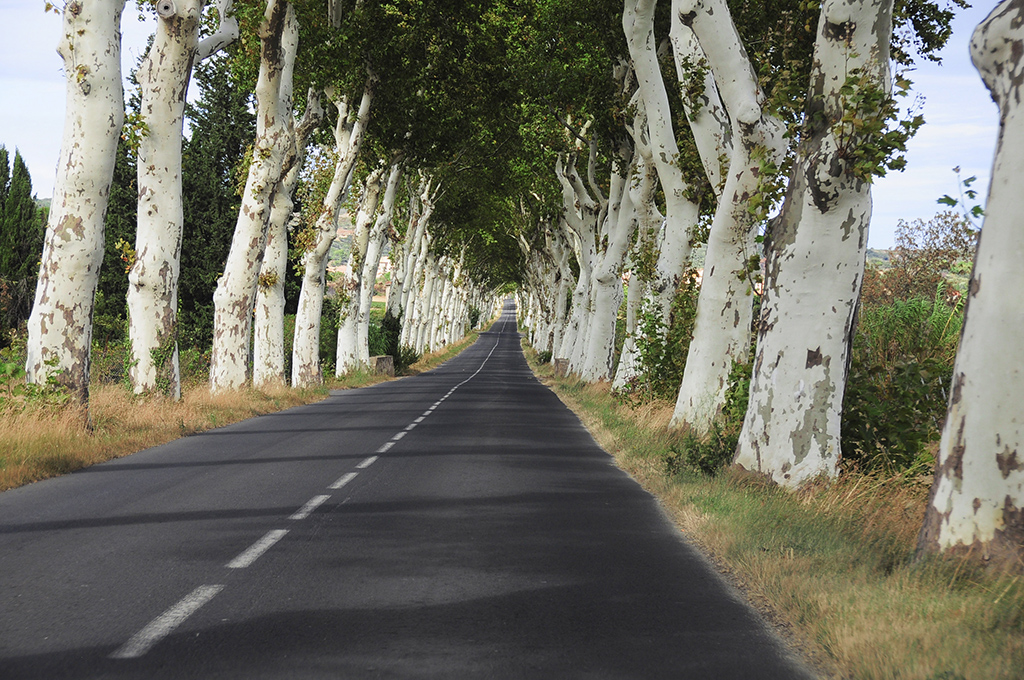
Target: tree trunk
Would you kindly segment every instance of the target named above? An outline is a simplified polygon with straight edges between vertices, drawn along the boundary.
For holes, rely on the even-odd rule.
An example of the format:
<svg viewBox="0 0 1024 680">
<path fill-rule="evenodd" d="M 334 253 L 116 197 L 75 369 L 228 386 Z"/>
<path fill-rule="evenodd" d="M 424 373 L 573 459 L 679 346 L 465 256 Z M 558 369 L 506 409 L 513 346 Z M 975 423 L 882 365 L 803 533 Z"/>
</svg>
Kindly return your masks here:
<svg viewBox="0 0 1024 680">
<path fill-rule="evenodd" d="M 377 217 L 369 236 L 366 253 L 363 262 L 363 272 L 360 278 L 357 332 L 357 355 L 360 364 L 369 365 L 370 355 L 368 345 L 368 333 L 372 300 L 383 247 L 394 212 L 395 203 L 403 168 L 401 162 L 397 162 L 392 165 L 385 190 L 380 213 Z"/>
<path fill-rule="evenodd" d="M 793 487 L 822 475 L 836 476 L 840 457 L 840 416 L 847 375 L 855 312 L 861 287 L 871 209 L 870 183 L 855 175 L 848 151 L 863 139 L 844 139 L 835 133 L 845 105 L 839 91 L 851 69 L 862 67 L 876 87 L 889 90 L 889 44 L 891 36 L 892 0 L 831 1 L 824 3 L 819 22 L 808 101 L 808 114 L 783 209 L 766 242 L 766 280 L 749 404 L 737 450 L 736 465 L 766 475 L 781 485 Z"/>
<path fill-rule="evenodd" d="M 698 220 L 698 207 L 686 197 L 687 186 L 676 160 L 679 155 L 668 97 L 655 52 L 647 46 L 653 43 L 652 26 L 655 0 L 624 0 L 623 26 L 637 78 L 637 82 L 648 120 L 653 156 L 665 197 L 667 223 L 651 285 L 650 293 L 667 327 L 670 317 L 671 304 L 690 256 L 692 231 Z M 641 16 L 647 14 L 652 16 L 650 27 Z"/>
<path fill-rule="evenodd" d="M 371 71 L 367 78 L 359 108 L 354 119 L 350 121 L 350 106 L 347 98 L 339 97 L 335 102 L 338 112 L 338 120 L 335 131 L 335 140 L 338 157 L 332 181 L 324 200 L 322 212 L 315 225 L 315 239 L 312 246 L 303 256 L 303 277 L 295 324 L 292 365 L 292 387 L 304 387 L 321 383 L 322 379 L 319 357 L 321 318 L 326 285 L 326 272 L 331 246 L 336 236 L 338 214 L 348 192 L 354 168 L 369 119 L 376 79 Z"/>
<path fill-rule="evenodd" d="M 616 327 L 617 317 L 624 295 L 622 276 L 623 264 L 637 224 L 636 213 L 628 190 L 631 172 L 635 165 L 635 159 L 627 165 L 627 152 L 624 148 L 619 155 L 624 172 L 612 171 L 609 192 L 609 205 L 602 231 L 602 249 L 593 274 L 594 306 L 581 376 L 589 382 L 608 381 L 613 377 Z"/>
<path fill-rule="evenodd" d="M 117 146 L 124 115 L 120 62 L 121 50 L 119 29 L 124 0 L 71 0 L 63 11 L 63 35 L 57 50 L 64 60 L 66 84 L 66 113 L 60 153 L 33 308 L 29 318 L 26 372 L 29 383 L 44 384 L 52 377 L 68 388 L 81 405 L 88 406 L 90 357 L 94 300 L 104 251 L 104 223 Z"/>
<path fill-rule="evenodd" d="M 214 294 L 214 329 L 210 376 L 211 392 L 242 388 L 246 381 L 251 323 L 253 307 L 266 240 L 272 201 L 281 178 L 284 157 L 290 145 L 289 123 L 292 113 L 290 78 L 298 42 L 298 28 L 292 4 L 281 0 L 270 0 L 260 32 L 261 42 L 261 65 L 255 92 L 257 99 L 257 131 L 252 162 L 250 166 L 238 219 L 224 270 Z"/>
<path fill-rule="evenodd" d="M 199 26 L 205 0 L 181 0 L 179 4 L 165 3 L 157 5 L 158 22 L 154 40 L 137 73 L 141 94 L 141 112 L 145 130 L 138 147 L 138 200 L 135 260 L 129 272 L 127 299 L 132 360 L 129 375 L 136 394 L 158 389 L 177 400 L 180 396 L 177 336 L 177 296 L 183 225 L 181 158 L 182 134 L 186 97 L 194 63 L 203 57 L 199 52 Z M 225 46 L 239 34 L 237 24 L 230 14 L 230 0 L 219 6 L 223 21 L 217 45 Z"/>
<path fill-rule="evenodd" d="M 637 213 L 639 232 L 629 267 L 630 273 L 627 293 L 625 339 L 613 382 L 613 389 L 620 390 L 624 388 L 640 374 L 640 358 L 636 342 L 638 310 L 647 293 L 648 282 L 652 276 L 659 231 L 663 220 L 655 201 L 657 175 L 647 140 L 649 136 L 646 130 L 646 116 L 641 120 L 634 120 L 634 138 L 638 152 L 636 160 L 635 180 L 630 185 L 631 200 Z M 638 108 L 638 113 L 642 112 L 642 103 Z"/>
<path fill-rule="evenodd" d="M 319 101 L 319 93 L 311 89 L 308 94 L 306 109 L 301 121 L 293 125 L 294 150 L 285 160 L 283 167 L 284 177 L 277 189 L 272 205 L 265 253 L 261 266 L 255 305 L 255 318 L 253 361 L 253 383 L 256 387 L 271 384 L 284 384 L 285 366 L 284 325 L 285 299 L 285 283 L 288 265 L 288 227 L 293 215 L 293 196 L 305 158 L 309 134 L 319 125 L 324 113 Z"/>
<path fill-rule="evenodd" d="M 1024 3 L 1020 0 L 1003 0 L 976 29 L 971 44 L 972 59 L 1000 109 L 1000 130 L 984 222 L 970 284 L 964 327 L 954 369 L 950 403 L 936 463 L 935 477 L 919 542 L 919 552 L 941 551 L 974 556 L 995 564 L 1020 570 L 1024 560 L 1024 428 L 1020 416 L 1024 395 L 1024 374 L 1018 361 L 1024 351 L 1024 323 L 1014 291 L 1021 290 L 1024 280 L 1020 263 L 1024 255 L 1024 236 L 1020 228 L 1021 203 L 1020 180 L 1024 175 L 1024 116 L 1021 109 L 1020 89 L 1024 74 Z"/>
<path fill-rule="evenodd" d="M 691 28 L 700 44 L 690 46 L 691 54 L 707 60 L 716 81 L 715 92 L 706 92 L 709 118 L 720 119 L 717 91 L 733 125 L 720 135 L 724 146 L 710 150 L 712 157 L 703 159 L 705 167 L 715 167 L 726 152 L 731 156 L 725 182 L 712 223 L 699 296 L 694 330 L 671 425 L 686 426 L 698 433 L 707 433 L 724 406 L 729 376 L 735 363 L 745 363 L 749 356 L 754 278 L 760 267 L 760 251 L 755 241 L 759 224 L 767 217 L 751 207 L 751 199 L 761 198 L 765 166 L 781 164 L 785 150 L 783 123 L 761 111 L 764 97 L 724 0 L 676 1 L 677 11 L 672 13 L 689 24 L 674 27 L 679 39 Z M 757 201 L 753 204 L 767 206 L 767 202 Z"/>
<path fill-rule="evenodd" d="M 348 265 L 348 273 L 341 278 L 338 284 L 339 306 L 339 327 L 337 341 L 336 376 L 340 376 L 360 366 L 360 357 L 358 345 L 358 326 L 361 282 L 370 233 L 370 229 L 379 204 L 384 167 L 379 167 L 370 174 L 366 181 L 362 201 L 356 217 L 355 228 Z"/>
</svg>

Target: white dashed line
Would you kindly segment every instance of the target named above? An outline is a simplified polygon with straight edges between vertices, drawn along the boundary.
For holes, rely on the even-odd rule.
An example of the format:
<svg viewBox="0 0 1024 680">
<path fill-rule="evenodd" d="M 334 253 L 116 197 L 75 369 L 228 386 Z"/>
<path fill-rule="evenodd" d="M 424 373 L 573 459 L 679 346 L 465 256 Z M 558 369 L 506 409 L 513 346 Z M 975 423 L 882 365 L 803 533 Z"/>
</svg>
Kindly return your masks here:
<svg viewBox="0 0 1024 680">
<path fill-rule="evenodd" d="M 379 458 L 376 456 L 371 456 L 366 459 L 360 463 L 356 466 L 359 469 L 366 469 L 375 462 Z"/>
<path fill-rule="evenodd" d="M 425 415 L 417 418 L 412 422 L 416 423 L 420 423 L 424 420 L 425 420 Z"/>
<path fill-rule="evenodd" d="M 381 454 L 386 453 L 390 448 L 394 446 L 394 441 L 389 441 L 382 445 L 375 453 Z"/>
<path fill-rule="evenodd" d="M 312 498 L 296 512 L 289 517 L 290 520 L 301 520 L 306 518 L 318 507 L 325 502 L 330 499 L 330 495 L 319 495 Z"/>
<path fill-rule="evenodd" d="M 405 431 L 410 431 L 415 428 L 418 423 L 417 422 L 413 422 L 406 426 Z"/>
<path fill-rule="evenodd" d="M 157 643 L 172 632 L 191 615 L 210 600 L 223 589 L 224 585 L 204 585 L 197 588 L 184 598 L 155 619 L 131 638 L 120 648 L 109 656 L 114 659 L 124 659 L 137 658 L 142 656 Z"/>
<path fill-rule="evenodd" d="M 328 488 L 336 490 L 343 487 L 357 477 L 359 473 L 347 473 L 333 483 Z"/>
<path fill-rule="evenodd" d="M 406 431 L 402 431 L 397 433 L 392 437 L 392 442 L 396 442 L 400 440 L 406 435 Z"/>
<path fill-rule="evenodd" d="M 227 568 L 245 568 L 249 566 L 264 553 L 287 534 L 289 530 L 279 529 L 277 530 L 272 530 L 226 565 Z"/>
</svg>

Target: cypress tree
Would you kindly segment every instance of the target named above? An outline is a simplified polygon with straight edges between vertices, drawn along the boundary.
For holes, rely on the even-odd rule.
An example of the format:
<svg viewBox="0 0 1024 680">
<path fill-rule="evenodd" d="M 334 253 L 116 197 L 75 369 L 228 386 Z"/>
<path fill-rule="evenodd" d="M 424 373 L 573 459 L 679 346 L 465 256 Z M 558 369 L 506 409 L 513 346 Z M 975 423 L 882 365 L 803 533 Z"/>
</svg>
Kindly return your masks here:
<svg viewBox="0 0 1024 680">
<path fill-rule="evenodd" d="M 32 194 L 31 176 L 21 154 L 16 150 L 9 181 L 3 196 L 2 222 L 0 222 L 0 274 L 7 282 L 7 302 L 5 308 L 4 328 L 13 328 L 28 318 L 36 282 L 43 241 L 43 226 L 39 209 Z M 6 175 L 6 161 L 4 165 Z"/>
<path fill-rule="evenodd" d="M 5 146 L 0 145 L 0 224 L 2 224 L 6 199 L 9 190 L 10 176 L 10 167 L 9 156 Z"/>
</svg>

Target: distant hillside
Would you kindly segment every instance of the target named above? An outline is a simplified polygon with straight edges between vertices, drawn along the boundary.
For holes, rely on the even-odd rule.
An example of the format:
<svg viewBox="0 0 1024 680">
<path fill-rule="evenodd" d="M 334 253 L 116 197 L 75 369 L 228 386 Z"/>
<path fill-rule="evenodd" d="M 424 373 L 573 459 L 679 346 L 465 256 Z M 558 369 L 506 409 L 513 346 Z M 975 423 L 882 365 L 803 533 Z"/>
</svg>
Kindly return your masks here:
<svg viewBox="0 0 1024 680">
<path fill-rule="evenodd" d="M 884 269 L 890 266 L 892 251 L 883 249 L 873 249 L 869 248 L 867 251 L 867 264 L 875 267 Z"/>
</svg>

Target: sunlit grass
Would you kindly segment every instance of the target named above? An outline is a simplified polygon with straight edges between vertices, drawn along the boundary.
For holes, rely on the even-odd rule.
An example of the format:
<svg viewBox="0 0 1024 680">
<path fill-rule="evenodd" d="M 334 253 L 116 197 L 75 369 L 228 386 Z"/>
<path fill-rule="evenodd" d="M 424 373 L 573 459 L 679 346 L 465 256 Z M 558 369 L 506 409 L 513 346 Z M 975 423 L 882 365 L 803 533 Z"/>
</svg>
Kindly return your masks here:
<svg viewBox="0 0 1024 680">
<path fill-rule="evenodd" d="M 340 377 L 329 377 L 321 387 L 295 390 L 282 385 L 222 392 L 212 396 L 207 383 L 185 385 L 182 399 L 176 402 L 161 396 L 132 394 L 124 384 L 94 384 L 91 393 L 88 422 L 83 410 L 65 403 L 67 399 L 8 399 L 0 404 L 0 491 L 70 472 L 196 433 L 237 422 L 248 418 L 322 400 L 333 390 L 363 387 L 393 378 L 359 369 Z M 428 371 L 456 355 L 476 340 L 478 333 L 474 333 L 436 353 L 424 356 L 412 368 L 411 373 Z"/>
<path fill-rule="evenodd" d="M 752 602 L 764 609 L 795 646 L 828 677 L 915 680 L 977 680 L 1024 678 L 1024 576 L 989 572 L 958 559 L 913 559 L 927 497 L 927 483 L 902 477 L 881 478 L 848 472 L 835 482 L 814 484 L 796 493 L 780 490 L 757 477 L 728 471 L 712 478 L 694 472 L 668 476 L 664 459 L 671 446 L 680 447 L 682 435 L 666 429 L 673 405 L 667 402 L 645 405 L 635 411 L 614 398 L 607 385 L 588 385 L 571 378 L 554 378 L 550 368 L 532 363 L 534 369 L 578 415 L 620 466 L 658 497 L 689 541 L 697 545 L 740 584 Z"/>
</svg>

